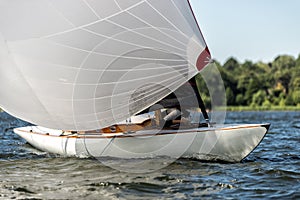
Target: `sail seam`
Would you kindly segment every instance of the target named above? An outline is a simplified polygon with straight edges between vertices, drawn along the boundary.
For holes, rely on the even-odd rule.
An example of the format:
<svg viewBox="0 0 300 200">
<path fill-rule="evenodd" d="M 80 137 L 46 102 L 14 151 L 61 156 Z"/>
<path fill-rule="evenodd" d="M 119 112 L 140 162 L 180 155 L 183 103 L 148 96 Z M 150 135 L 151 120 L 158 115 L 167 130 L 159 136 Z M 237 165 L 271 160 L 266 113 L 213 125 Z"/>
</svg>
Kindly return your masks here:
<svg viewBox="0 0 300 200">
<path fill-rule="evenodd" d="M 119 12 L 115 13 L 114 14 L 109 16 L 95 21 L 90 23 L 75 27 L 75 28 L 64 31 L 59 32 L 57 33 L 51 34 L 41 37 L 42 38 L 47 38 L 52 37 L 58 35 L 64 34 L 65 33 L 72 32 L 72 31 L 81 29 L 95 24 L 101 22 L 118 15 L 126 11 L 138 6 L 139 5 L 146 1 L 147 0 L 143 0 L 139 2 Z"/>
<path fill-rule="evenodd" d="M 162 17 L 171 25 L 179 32 L 183 35 L 185 35 L 181 30 L 166 17 L 159 11 L 150 3 L 148 2 L 150 1 L 146 0 L 146 3 L 154 10 Z M 198 44 L 200 43 L 193 38 L 188 38 L 193 40 Z M 180 14 L 182 13 L 180 12 L 179 12 Z M 173 2 L 172 0 L 170 1 Z"/>
<path fill-rule="evenodd" d="M 163 29 L 174 31 L 172 29 L 164 28 L 159 27 L 161 28 L 159 28 L 155 27 L 146 21 L 141 19 L 141 18 L 135 15 L 129 11 L 126 12 L 128 13 L 137 19 L 146 24 L 154 29 L 158 31 L 164 35 L 170 38 L 183 45 L 183 46 L 187 45 L 185 44 L 173 37 L 168 34 L 163 32 L 163 31 L 160 30 Z M 186 35 L 181 33 L 183 36 L 187 38 L 187 36 Z"/>
<path fill-rule="evenodd" d="M 156 59 L 141 57 L 134 57 L 118 55 L 104 53 L 96 52 L 92 50 L 90 51 L 67 45 L 59 43 L 52 41 L 48 41 L 59 46 L 65 47 L 76 50 L 97 55 L 107 56 L 112 57 L 125 58 L 139 60 L 149 60 L 166 61 L 183 61 L 179 59 L 166 59 L 154 58 Z M 185 55 L 174 53 L 174 55 L 185 56 L 183 57 L 187 56 Z M 144 49 L 156 49 L 154 48 L 144 47 Z M 140 50 L 138 49 L 133 49 L 132 51 L 136 50 Z M 171 53 L 166 51 L 165 51 L 165 53 Z M 162 51 L 164 51 L 163 49 Z"/>
<path fill-rule="evenodd" d="M 98 15 L 98 14 L 91 6 L 86 0 L 83 0 L 83 1 L 93 13 L 98 19 L 99 20 L 103 19 Z"/>
</svg>

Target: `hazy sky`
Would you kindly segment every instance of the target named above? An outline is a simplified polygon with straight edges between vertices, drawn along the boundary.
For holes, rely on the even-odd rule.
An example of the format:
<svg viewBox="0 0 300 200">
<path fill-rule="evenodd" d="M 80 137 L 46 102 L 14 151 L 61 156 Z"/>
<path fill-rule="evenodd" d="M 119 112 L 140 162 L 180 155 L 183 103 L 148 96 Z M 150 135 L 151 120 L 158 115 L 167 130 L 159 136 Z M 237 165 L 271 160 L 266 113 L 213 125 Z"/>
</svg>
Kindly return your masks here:
<svg viewBox="0 0 300 200">
<path fill-rule="evenodd" d="M 261 60 L 267 62 L 272 61 L 278 54 L 288 54 L 297 57 L 300 52 L 300 0 L 190 0 L 201 29 L 213 57 L 222 63 L 229 57 L 232 56 L 242 62 L 246 59 L 254 61 Z"/>
</svg>

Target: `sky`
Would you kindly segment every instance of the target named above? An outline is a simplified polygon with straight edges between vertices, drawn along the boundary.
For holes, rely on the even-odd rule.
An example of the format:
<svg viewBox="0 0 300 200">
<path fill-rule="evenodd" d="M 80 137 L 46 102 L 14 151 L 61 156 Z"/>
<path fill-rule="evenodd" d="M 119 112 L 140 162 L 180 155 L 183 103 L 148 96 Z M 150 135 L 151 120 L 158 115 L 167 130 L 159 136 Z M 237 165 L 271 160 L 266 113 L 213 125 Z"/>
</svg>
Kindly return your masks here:
<svg viewBox="0 0 300 200">
<path fill-rule="evenodd" d="M 205 39 L 210 50 L 213 58 L 217 60 L 223 64 L 229 57 L 233 57 L 242 63 L 246 60 L 256 61 L 271 62 L 279 55 L 287 54 L 298 58 L 300 51 L 300 0 L 190 0 L 195 14 Z"/>
</svg>

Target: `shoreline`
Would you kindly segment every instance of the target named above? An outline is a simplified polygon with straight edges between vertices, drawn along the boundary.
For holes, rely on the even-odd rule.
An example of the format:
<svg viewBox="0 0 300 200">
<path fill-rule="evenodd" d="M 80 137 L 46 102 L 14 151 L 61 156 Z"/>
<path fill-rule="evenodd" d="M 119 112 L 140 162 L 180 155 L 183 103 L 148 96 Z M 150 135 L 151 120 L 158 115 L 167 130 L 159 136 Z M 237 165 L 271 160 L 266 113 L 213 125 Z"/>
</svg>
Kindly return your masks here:
<svg viewBox="0 0 300 200">
<path fill-rule="evenodd" d="M 250 106 L 229 106 L 216 108 L 217 111 L 223 111 L 225 110 L 230 112 L 234 112 L 253 111 L 251 112 L 258 111 L 262 111 L 266 112 L 270 111 L 283 111 L 281 112 L 290 111 L 296 111 L 294 112 L 300 111 L 300 107 L 299 105 L 297 106 L 272 106 L 268 107 L 258 106 L 254 107 Z M 0 108 L 0 112 L 5 112 L 4 110 Z M 207 112 L 209 112 L 212 110 L 208 109 Z"/>
<path fill-rule="evenodd" d="M 288 111 L 300 111 L 300 106 L 272 106 L 268 107 L 258 106 L 254 107 L 250 106 L 228 106 L 224 108 L 226 109 L 226 111 L 234 112 L 251 111 L 283 111 L 281 112 Z"/>
</svg>

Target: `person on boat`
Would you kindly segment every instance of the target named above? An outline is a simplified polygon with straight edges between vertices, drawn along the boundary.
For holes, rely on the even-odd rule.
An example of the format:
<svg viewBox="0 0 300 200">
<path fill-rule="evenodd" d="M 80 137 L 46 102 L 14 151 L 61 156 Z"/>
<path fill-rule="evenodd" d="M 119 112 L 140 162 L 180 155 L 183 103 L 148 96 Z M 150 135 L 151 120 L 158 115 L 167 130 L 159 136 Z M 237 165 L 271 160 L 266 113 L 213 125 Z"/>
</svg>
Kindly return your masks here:
<svg viewBox="0 0 300 200">
<path fill-rule="evenodd" d="M 189 122 L 188 118 L 189 116 L 189 112 L 187 111 L 182 112 L 179 108 L 164 108 L 166 109 L 162 109 L 155 111 L 155 122 L 156 126 L 167 128 L 177 124 L 178 125 L 182 123 L 187 123 Z"/>
</svg>

